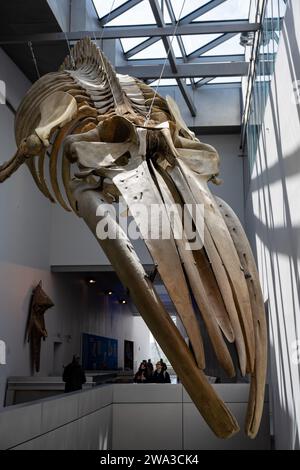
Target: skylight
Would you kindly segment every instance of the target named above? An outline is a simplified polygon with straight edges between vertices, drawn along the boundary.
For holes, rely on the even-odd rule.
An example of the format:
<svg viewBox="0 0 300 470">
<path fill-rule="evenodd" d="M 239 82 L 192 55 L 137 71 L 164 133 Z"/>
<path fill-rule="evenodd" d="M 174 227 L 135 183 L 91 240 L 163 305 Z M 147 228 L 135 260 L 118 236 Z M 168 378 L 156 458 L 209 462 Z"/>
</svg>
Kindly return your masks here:
<svg viewBox="0 0 300 470">
<path fill-rule="evenodd" d="M 185 5 L 182 11 L 181 18 L 183 18 L 190 13 L 202 6 L 208 3 L 208 1 L 206 0 L 185 0 Z M 183 2 L 182 0 L 174 0 L 172 1 L 172 5 L 177 21 L 179 18 L 179 16 L 182 8 Z"/>
<path fill-rule="evenodd" d="M 209 51 L 204 53 L 203 55 L 206 56 L 217 55 L 215 56 L 226 55 L 240 55 L 244 54 L 245 50 L 245 48 L 244 47 L 240 45 L 240 37 L 239 35 L 235 35 L 234 37 L 228 39 L 218 46 L 215 47 Z"/>
<path fill-rule="evenodd" d="M 142 59 L 151 59 L 166 58 L 167 54 L 163 44 L 162 40 L 158 40 L 156 43 L 147 47 L 140 52 L 130 57 L 130 60 Z M 131 38 L 122 38 L 121 41 L 124 51 L 127 52 L 137 45 L 143 42 L 146 38 L 139 38 L 139 42 L 134 43 Z M 181 58 L 182 56 L 177 39 L 177 38 L 170 38 L 170 41 L 172 41 L 172 46 L 176 57 Z M 134 44 L 132 47 L 131 44 Z"/>
<path fill-rule="evenodd" d="M 198 49 L 206 45 L 215 39 L 221 36 L 217 34 L 204 34 L 202 35 L 193 35 L 189 36 L 189 35 L 182 36 L 182 38 L 186 51 L 187 55 L 188 55 Z"/>
<path fill-rule="evenodd" d="M 126 3 L 127 0 L 115 0 L 113 4 L 113 0 L 93 0 L 94 4 L 95 7 L 98 14 L 99 18 L 101 18 L 109 14 L 110 11 L 113 5 L 113 10 L 117 9 L 117 8 Z"/>
<path fill-rule="evenodd" d="M 121 41 L 123 48 L 123 49 L 125 53 L 137 46 L 143 42 L 147 39 L 150 39 L 147 37 L 140 37 L 138 38 L 122 38 Z"/>
<path fill-rule="evenodd" d="M 111 21 L 107 22 L 107 26 L 118 26 L 131 25 L 156 24 L 156 22 L 150 5 L 148 0 L 143 0 L 135 6 L 126 11 L 121 15 Z M 98 0 L 98 4 L 107 3 L 109 7 L 107 11 L 108 15 L 112 4 L 112 0 Z M 120 4 L 126 3 L 120 0 Z M 99 14 L 100 20 L 104 15 L 100 16 Z M 93 1 L 96 3 L 96 0 Z M 115 11 L 115 4 L 114 9 Z"/>
<path fill-rule="evenodd" d="M 175 26 L 176 22 L 184 19 L 184 26 L 189 21 L 191 25 L 201 24 L 202 22 L 233 21 L 239 20 L 248 22 L 251 0 L 225 0 L 221 3 L 210 0 L 184 0 L 160 0 L 156 0 L 161 11 L 165 24 Z M 240 45 L 240 33 L 234 33 L 224 34 L 220 32 L 219 34 L 204 34 L 184 35 L 173 38 L 172 49 L 176 58 L 180 59 L 184 63 L 195 61 L 200 57 L 208 58 L 217 56 L 220 62 L 220 57 L 224 57 L 224 62 L 231 61 L 225 56 L 244 56 L 245 48 Z M 100 20 L 105 17 L 105 27 L 116 27 L 121 26 L 130 28 L 135 26 L 140 27 L 157 25 L 149 0 L 134 1 L 130 0 L 94 0 L 94 4 L 99 16 Z M 120 39 L 125 56 L 130 64 L 137 60 L 145 60 L 145 65 L 149 59 L 165 60 L 167 56 L 166 46 L 160 37 L 145 37 L 145 28 L 141 37 L 126 37 Z M 208 83 L 218 83 L 239 82 L 242 77 L 216 77 Z M 186 84 L 194 84 L 198 79 L 191 80 L 186 76 Z M 116 12 L 122 6 L 126 7 L 122 13 L 116 16 Z M 176 80 L 168 79 L 168 83 L 176 83 Z M 111 21 L 107 15 L 111 12 Z"/>
<path fill-rule="evenodd" d="M 248 19 L 249 15 L 250 5 L 250 0 L 227 0 L 220 5 L 206 13 L 199 18 L 198 18 L 193 21 L 222 21 L 227 20 Z"/>
</svg>

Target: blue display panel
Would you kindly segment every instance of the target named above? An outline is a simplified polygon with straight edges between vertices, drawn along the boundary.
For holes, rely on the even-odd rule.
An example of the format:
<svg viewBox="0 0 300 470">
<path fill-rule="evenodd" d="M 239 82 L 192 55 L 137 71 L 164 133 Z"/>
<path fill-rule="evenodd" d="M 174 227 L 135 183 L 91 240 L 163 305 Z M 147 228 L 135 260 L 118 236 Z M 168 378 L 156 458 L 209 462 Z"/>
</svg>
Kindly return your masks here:
<svg viewBox="0 0 300 470">
<path fill-rule="evenodd" d="M 118 340 L 109 338 L 83 333 L 82 336 L 82 356 L 83 368 L 86 370 L 116 370 L 118 367 Z"/>
</svg>

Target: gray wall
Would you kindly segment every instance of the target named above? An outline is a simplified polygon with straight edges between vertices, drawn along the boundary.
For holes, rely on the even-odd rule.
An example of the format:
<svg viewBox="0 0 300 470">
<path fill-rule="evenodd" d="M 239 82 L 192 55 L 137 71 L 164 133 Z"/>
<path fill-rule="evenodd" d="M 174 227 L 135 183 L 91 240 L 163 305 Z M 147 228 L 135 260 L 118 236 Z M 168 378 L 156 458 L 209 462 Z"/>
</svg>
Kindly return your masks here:
<svg viewBox="0 0 300 470">
<path fill-rule="evenodd" d="M 50 208 L 33 184 L 25 166 L 9 181 L 0 187 L 0 228 L 1 232 L 0 243 L 0 338 L 7 343 L 7 366 L 0 366 L 0 407 L 3 399 L 6 376 L 12 373 L 22 374 L 29 373 L 28 346 L 24 344 L 24 335 L 27 316 L 27 307 L 32 286 L 41 279 L 47 284 L 51 277 L 47 274 L 50 225 Z M 17 107 L 20 100 L 30 85 L 28 81 L 0 48 L 1 78 L 7 85 L 7 98 L 13 106 Z M 1 152 L 1 163 L 10 158 L 15 153 L 14 133 L 14 117 L 11 111 L 4 105 L 0 105 Z"/>
<path fill-rule="evenodd" d="M 293 93 L 293 82 L 300 79 L 300 1 L 293 0 L 289 2 L 278 54 L 275 73 L 268 102 L 255 166 L 252 177 L 246 208 L 247 229 L 250 236 L 255 242 L 265 299 L 268 303 L 269 315 L 270 357 L 270 370 L 273 400 L 273 411 L 275 431 L 275 443 L 277 449 L 300 449 L 300 370 L 297 362 L 295 342 L 300 339 L 300 314 L 299 307 L 300 299 L 299 260 L 300 214 L 299 208 L 300 190 L 300 103 L 296 105 Z"/>
<path fill-rule="evenodd" d="M 240 88 L 237 84 L 217 85 L 206 86 L 193 90 L 189 87 L 190 96 L 197 110 L 197 117 L 192 117 L 188 109 L 180 91 L 177 87 L 168 87 L 163 86 L 158 89 L 158 93 L 164 96 L 169 95 L 177 102 L 181 111 L 183 118 L 189 127 L 216 127 L 241 126 L 241 97 Z"/>
<path fill-rule="evenodd" d="M 219 186 L 212 185 L 210 186 L 213 193 L 226 201 L 234 210 L 243 224 L 244 222 L 244 195 L 243 164 L 243 159 L 239 157 L 240 151 L 240 134 L 233 134 L 229 135 L 215 135 L 199 136 L 200 140 L 214 146 L 217 150 L 220 156 L 220 177 L 223 183 Z"/>
</svg>

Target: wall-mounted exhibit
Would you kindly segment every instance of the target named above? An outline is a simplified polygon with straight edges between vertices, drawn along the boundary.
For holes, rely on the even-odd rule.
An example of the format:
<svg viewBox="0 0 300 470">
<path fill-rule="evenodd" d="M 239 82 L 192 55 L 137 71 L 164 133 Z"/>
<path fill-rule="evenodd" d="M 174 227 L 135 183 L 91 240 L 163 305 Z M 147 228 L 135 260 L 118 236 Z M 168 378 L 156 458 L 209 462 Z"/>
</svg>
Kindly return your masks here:
<svg viewBox="0 0 300 470">
<path fill-rule="evenodd" d="M 46 311 L 54 306 L 53 302 L 51 300 L 44 291 L 42 287 L 42 281 L 40 281 L 38 285 L 33 290 L 31 299 L 30 303 L 28 323 L 27 328 L 26 334 L 31 347 L 31 353 L 32 365 L 38 373 L 40 369 L 40 362 L 41 344 L 42 340 L 45 341 L 48 335 L 45 324 L 45 318 L 44 318 Z"/>
<path fill-rule="evenodd" d="M 118 342 L 116 339 L 101 337 L 96 335 L 92 335 L 84 333 L 82 336 L 82 360 L 83 366 L 85 370 L 97 370 L 101 371 L 106 370 L 116 370 L 118 367 Z"/>
</svg>

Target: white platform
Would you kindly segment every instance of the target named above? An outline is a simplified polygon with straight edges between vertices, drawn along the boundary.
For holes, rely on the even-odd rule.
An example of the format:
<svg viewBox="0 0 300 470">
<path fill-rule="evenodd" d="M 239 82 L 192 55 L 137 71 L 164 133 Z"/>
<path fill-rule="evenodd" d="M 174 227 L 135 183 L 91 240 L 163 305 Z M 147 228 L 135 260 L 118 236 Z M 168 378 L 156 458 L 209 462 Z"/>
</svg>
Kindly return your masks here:
<svg viewBox="0 0 300 470">
<path fill-rule="evenodd" d="M 7 389 L 6 393 L 5 406 L 9 406 L 29 402 L 36 400 L 41 400 L 53 396 L 62 394 L 65 388 L 65 384 L 62 379 L 62 377 L 49 377 L 35 376 L 31 377 L 25 376 L 20 376 L 12 377 L 14 376 L 8 378 L 7 383 Z M 83 390 L 89 389 L 101 383 L 114 379 L 118 374 L 114 371 L 108 371 L 106 372 L 101 371 L 97 372 L 86 372 L 86 382 L 83 386 Z"/>
<path fill-rule="evenodd" d="M 250 440 L 241 432 L 233 438 L 225 441 L 217 439 L 203 420 L 181 385 L 161 384 L 114 384 L 101 386 L 88 390 L 28 404 L 9 407 L 0 413 L 0 449 L 30 449 L 34 450 L 59 449 L 130 450 L 140 449 L 144 450 L 161 449 L 179 450 L 230 449 L 241 450 L 270 449 L 269 412 L 268 400 L 266 400 L 260 433 L 255 440 Z M 214 385 L 219 394 L 226 402 L 237 418 L 242 428 L 248 399 L 249 385 L 245 384 Z"/>
</svg>

